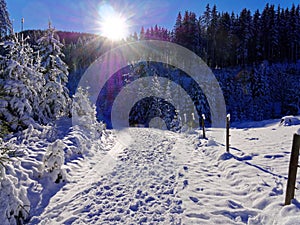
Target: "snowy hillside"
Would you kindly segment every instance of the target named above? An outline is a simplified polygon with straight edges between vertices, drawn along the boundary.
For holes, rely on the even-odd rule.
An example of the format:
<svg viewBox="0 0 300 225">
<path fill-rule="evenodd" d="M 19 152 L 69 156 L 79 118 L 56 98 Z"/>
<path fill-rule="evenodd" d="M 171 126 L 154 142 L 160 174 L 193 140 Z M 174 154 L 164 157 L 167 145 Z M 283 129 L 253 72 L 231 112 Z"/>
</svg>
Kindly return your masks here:
<svg viewBox="0 0 300 225">
<path fill-rule="evenodd" d="M 284 201 L 293 132 L 294 134 L 300 126 L 279 126 L 277 121 L 244 125 L 251 128 L 231 129 L 231 154 L 225 154 L 224 139 L 224 130 L 218 129 L 208 129 L 208 140 L 199 139 L 199 134 L 181 134 L 149 128 L 131 128 L 123 131 L 122 135 L 127 135 L 127 143 L 118 143 L 109 151 L 96 151 L 91 148 L 91 155 L 75 160 L 70 164 L 66 164 L 64 168 L 68 174 L 68 182 L 50 199 L 49 204 L 44 204 L 45 208 L 36 211 L 28 224 L 300 224 L 300 204 L 298 200 L 294 200 L 290 206 L 284 206 Z M 296 191 L 296 199 L 299 199 L 299 191 Z"/>
</svg>

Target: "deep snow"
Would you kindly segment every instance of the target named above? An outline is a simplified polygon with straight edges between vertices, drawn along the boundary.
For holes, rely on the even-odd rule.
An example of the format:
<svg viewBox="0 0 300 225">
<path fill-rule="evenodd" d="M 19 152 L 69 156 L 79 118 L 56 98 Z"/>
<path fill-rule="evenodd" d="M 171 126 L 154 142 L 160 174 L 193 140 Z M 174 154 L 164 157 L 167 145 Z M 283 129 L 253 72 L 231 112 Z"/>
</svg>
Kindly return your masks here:
<svg viewBox="0 0 300 225">
<path fill-rule="evenodd" d="M 66 184 L 53 192 L 53 197 L 35 213 L 28 224 L 300 224 L 300 214 L 299 191 L 296 191 L 296 196 L 291 205 L 284 206 L 284 201 L 293 133 L 297 132 L 300 126 L 279 126 L 279 121 L 270 121 L 262 123 L 248 123 L 246 128 L 231 128 L 231 144 L 230 153 L 225 153 L 224 129 L 207 129 L 208 140 L 199 139 L 200 133 L 176 133 L 149 128 L 130 128 L 121 132 L 127 135 L 126 142 L 122 141 L 116 143 L 110 151 L 96 151 L 91 147 L 92 154 L 81 157 L 63 166 L 68 178 Z M 300 183 L 299 177 L 296 184 Z"/>
</svg>

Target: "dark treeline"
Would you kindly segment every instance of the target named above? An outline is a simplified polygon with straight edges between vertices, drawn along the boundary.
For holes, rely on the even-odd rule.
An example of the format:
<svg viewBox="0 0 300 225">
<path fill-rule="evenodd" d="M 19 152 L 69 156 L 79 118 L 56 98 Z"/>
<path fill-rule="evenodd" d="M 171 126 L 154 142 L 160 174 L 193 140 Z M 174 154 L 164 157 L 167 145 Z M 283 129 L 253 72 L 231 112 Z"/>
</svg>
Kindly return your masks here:
<svg viewBox="0 0 300 225">
<path fill-rule="evenodd" d="M 140 40 L 154 39 L 170 41 L 174 42 L 188 48 L 198 54 L 212 68 L 219 67 L 223 68 L 226 67 L 237 66 L 256 65 L 266 60 L 271 63 L 278 62 L 288 62 L 293 63 L 297 61 L 300 57 L 300 5 L 290 7 L 285 9 L 278 6 L 267 4 L 262 12 L 258 10 L 253 13 L 248 9 L 244 9 L 238 14 L 223 12 L 218 12 L 216 6 L 211 7 L 207 4 L 205 12 L 201 16 L 197 17 L 195 13 L 186 11 L 183 15 L 179 12 L 172 32 L 157 26 L 146 29 L 142 27 L 139 37 Z M 130 37 L 135 40 L 139 39 L 136 33 Z"/>
</svg>

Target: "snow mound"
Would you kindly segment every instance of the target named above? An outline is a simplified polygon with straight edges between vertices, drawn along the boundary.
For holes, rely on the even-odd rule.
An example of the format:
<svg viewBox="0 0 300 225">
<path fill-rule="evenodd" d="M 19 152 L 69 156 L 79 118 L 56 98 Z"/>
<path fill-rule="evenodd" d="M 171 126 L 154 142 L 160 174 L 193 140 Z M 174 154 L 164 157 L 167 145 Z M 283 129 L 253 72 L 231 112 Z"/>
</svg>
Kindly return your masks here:
<svg viewBox="0 0 300 225">
<path fill-rule="evenodd" d="M 282 126 L 286 126 L 299 125 L 300 123 L 300 122 L 299 118 L 298 118 L 294 116 L 284 116 L 286 117 L 282 117 L 282 118 L 279 125 Z"/>
<path fill-rule="evenodd" d="M 211 139 L 209 139 L 205 145 L 206 146 L 208 147 L 213 146 L 218 146 L 218 145 L 215 140 Z"/>
<path fill-rule="evenodd" d="M 25 188 L 21 187 L 22 188 L 16 188 L 18 180 L 11 176 L 5 176 L 0 179 L 0 189 L 1 187 L 0 196 L 1 201 L 0 204 L 0 210 L 1 208 L 0 218 L 1 224 L 6 225 L 12 225 L 23 224 L 26 219 L 28 218 L 29 214 L 29 201 L 26 195 Z"/>
</svg>

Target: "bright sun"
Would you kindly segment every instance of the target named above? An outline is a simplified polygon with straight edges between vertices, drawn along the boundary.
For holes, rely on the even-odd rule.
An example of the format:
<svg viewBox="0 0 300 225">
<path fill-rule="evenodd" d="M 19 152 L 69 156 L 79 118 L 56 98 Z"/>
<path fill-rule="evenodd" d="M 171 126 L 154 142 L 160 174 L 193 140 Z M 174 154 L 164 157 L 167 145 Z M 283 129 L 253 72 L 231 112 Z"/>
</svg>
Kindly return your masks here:
<svg viewBox="0 0 300 225">
<path fill-rule="evenodd" d="M 120 15 L 115 12 L 110 12 L 109 14 L 103 15 L 101 22 L 101 35 L 102 35 L 112 40 L 120 40 L 126 38 L 128 34 L 128 24 L 126 23 L 126 19 L 124 18 Z"/>
</svg>

